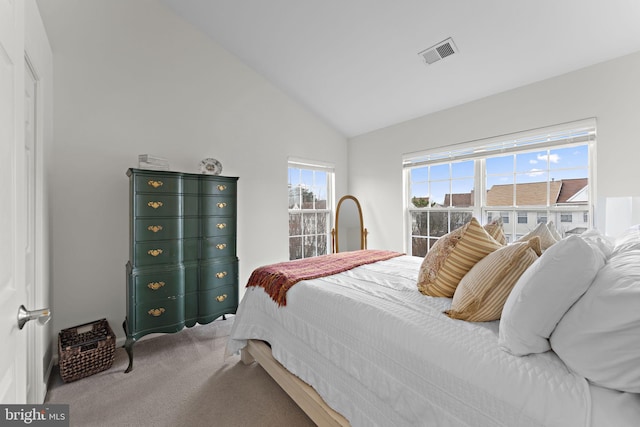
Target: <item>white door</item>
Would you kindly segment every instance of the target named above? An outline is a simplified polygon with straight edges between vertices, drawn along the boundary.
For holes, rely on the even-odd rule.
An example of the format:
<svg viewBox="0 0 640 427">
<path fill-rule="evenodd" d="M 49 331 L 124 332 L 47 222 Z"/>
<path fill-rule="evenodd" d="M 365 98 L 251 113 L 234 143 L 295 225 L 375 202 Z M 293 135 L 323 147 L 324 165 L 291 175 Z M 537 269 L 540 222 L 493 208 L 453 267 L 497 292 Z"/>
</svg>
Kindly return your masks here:
<svg viewBox="0 0 640 427">
<path fill-rule="evenodd" d="M 0 352 L 0 403 L 26 403 L 26 334 L 19 330 L 17 323 L 18 307 L 26 302 L 25 273 L 25 260 L 26 236 L 25 205 L 24 119 L 24 3 L 19 0 L 0 0 L 0 341 L 2 345 Z"/>
<path fill-rule="evenodd" d="M 38 293 L 36 278 L 36 267 L 37 241 L 36 234 L 42 230 L 36 230 L 36 214 L 37 192 L 36 175 L 41 172 L 37 167 L 36 157 L 38 148 L 37 143 L 37 130 L 36 123 L 38 119 L 37 96 L 37 80 L 31 65 L 25 60 L 24 79 L 25 83 L 24 90 L 24 126 L 25 202 L 24 210 L 26 218 L 26 238 L 24 251 L 25 263 L 25 286 L 26 298 L 23 303 L 29 311 L 39 307 L 40 303 L 36 297 Z M 32 322 L 25 325 L 23 331 L 27 336 L 27 391 L 26 389 L 27 403 L 40 404 L 44 400 L 43 391 L 39 389 L 43 374 L 43 355 L 36 339 L 42 331 L 41 327 Z"/>
</svg>

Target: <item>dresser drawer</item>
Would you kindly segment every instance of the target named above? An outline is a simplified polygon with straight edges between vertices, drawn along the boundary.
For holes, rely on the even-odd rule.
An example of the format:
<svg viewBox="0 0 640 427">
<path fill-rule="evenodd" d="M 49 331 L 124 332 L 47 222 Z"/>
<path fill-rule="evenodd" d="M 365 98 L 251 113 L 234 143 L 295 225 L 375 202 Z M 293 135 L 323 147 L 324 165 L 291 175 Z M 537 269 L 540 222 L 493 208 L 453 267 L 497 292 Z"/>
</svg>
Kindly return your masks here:
<svg viewBox="0 0 640 427">
<path fill-rule="evenodd" d="M 159 193 L 178 193 L 182 191 L 182 182 L 179 178 L 151 174 L 141 174 L 135 176 L 135 188 L 136 192 Z"/>
<path fill-rule="evenodd" d="M 196 195 L 183 195 L 183 215 L 188 217 L 189 216 L 197 217 L 199 213 L 199 197 Z"/>
<path fill-rule="evenodd" d="M 183 239 L 183 261 L 187 262 L 192 261 L 197 261 L 199 258 L 199 253 L 200 239 L 196 238 L 192 238 L 188 239 Z"/>
<path fill-rule="evenodd" d="M 228 236 L 236 234 L 236 221 L 234 217 L 208 217 L 203 219 L 203 235 L 208 237 L 221 236 Z"/>
<path fill-rule="evenodd" d="M 164 264 L 170 264 L 180 262 L 182 259 L 183 253 L 182 240 L 166 240 L 168 241 L 142 242 L 134 244 L 134 256 L 133 265 L 137 267 Z"/>
<path fill-rule="evenodd" d="M 199 273 L 199 264 L 196 260 L 195 262 L 185 262 L 185 294 L 195 293 L 198 289 Z"/>
<path fill-rule="evenodd" d="M 135 213 L 137 217 L 174 217 L 182 215 L 182 199 L 174 195 L 158 194 L 137 194 L 135 197 Z"/>
<path fill-rule="evenodd" d="M 157 270 L 153 272 L 139 274 L 135 274 L 133 278 L 135 289 L 135 295 L 137 303 L 146 302 L 159 299 L 165 299 L 172 296 L 181 295 L 185 294 L 185 270 L 178 267 L 177 269 Z"/>
<path fill-rule="evenodd" d="M 156 219 L 136 219 L 135 224 L 135 230 L 132 231 L 136 241 L 150 241 L 161 240 L 178 239 L 182 238 L 183 228 L 181 218 L 160 218 Z"/>
<path fill-rule="evenodd" d="M 185 314 L 186 326 L 190 327 L 197 323 L 198 313 L 198 292 L 193 293 L 185 295 Z"/>
<path fill-rule="evenodd" d="M 210 262 L 202 263 L 200 270 L 200 290 L 209 290 L 223 286 L 237 283 L 238 269 L 238 262 L 235 258 L 234 260 L 226 262 Z"/>
<path fill-rule="evenodd" d="M 198 303 L 198 313 L 199 317 L 207 316 L 212 314 L 234 312 L 238 304 L 237 297 L 237 290 L 235 285 L 229 285 L 212 290 L 199 292 Z"/>
<path fill-rule="evenodd" d="M 183 179 L 183 193 L 188 194 L 196 194 L 196 195 L 200 193 L 200 181 L 199 176 L 191 178 L 192 177 L 186 177 L 186 175 Z"/>
<path fill-rule="evenodd" d="M 183 322 L 185 315 L 185 304 L 183 295 L 179 295 L 171 298 L 138 303 L 135 308 L 136 312 L 136 330 L 141 331 L 167 326 Z"/>
<path fill-rule="evenodd" d="M 235 244 L 236 246 L 235 236 L 223 236 L 219 237 L 206 237 L 201 240 L 202 249 L 201 250 L 201 259 L 209 259 L 221 257 L 233 257 L 236 255 L 236 251 Z"/>
<path fill-rule="evenodd" d="M 206 216 L 235 216 L 236 210 L 236 198 L 232 196 L 203 196 L 201 199 L 201 215 Z"/>
<path fill-rule="evenodd" d="M 203 178 L 202 185 L 202 194 L 227 195 L 236 195 L 236 186 L 237 182 L 235 180 L 231 181 L 219 180 L 209 180 Z"/>
<path fill-rule="evenodd" d="M 185 238 L 195 238 L 199 237 L 200 233 L 200 227 L 198 218 L 190 217 L 184 217 L 183 220 L 184 227 L 183 236 Z"/>
</svg>

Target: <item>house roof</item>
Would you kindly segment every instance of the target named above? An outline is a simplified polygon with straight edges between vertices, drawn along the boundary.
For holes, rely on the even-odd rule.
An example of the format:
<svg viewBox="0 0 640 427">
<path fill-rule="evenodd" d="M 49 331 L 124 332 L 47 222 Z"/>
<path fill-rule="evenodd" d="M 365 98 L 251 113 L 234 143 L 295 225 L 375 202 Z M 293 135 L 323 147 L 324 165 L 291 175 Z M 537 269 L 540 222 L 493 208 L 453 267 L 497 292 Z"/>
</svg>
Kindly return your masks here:
<svg viewBox="0 0 640 427">
<path fill-rule="evenodd" d="M 562 185 L 559 196 L 558 195 L 557 203 L 566 203 L 571 202 L 571 198 L 581 191 L 587 186 L 588 182 L 588 178 L 579 178 L 575 179 L 562 179 Z"/>
<path fill-rule="evenodd" d="M 549 182 L 550 192 L 550 204 L 571 203 L 571 198 L 585 189 L 588 184 L 588 178 L 579 178 L 577 179 L 568 179 Z M 515 184 L 516 199 L 516 205 L 521 206 L 541 205 L 543 206 L 547 204 L 547 182 L 534 182 L 530 183 Z M 505 184 L 503 185 L 494 185 L 487 192 L 487 206 L 509 206 L 513 204 L 513 200 L 514 184 Z M 468 193 L 463 193 L 445 194 L 444 206 L 449 206 L 449 200 L 453 201 L 452 205 L 458 207 L 466 207 L 473 206 L 473 192 Z"/>
<path fill-rule="evenodd" d="M 532 183 L 523 183 L 515 185 L 516 199 L 516 205 L 522 206 L 531 205 L 547 205 L 547 182 L 534 182 Z M 513 204 L 513 184 L 507 184 L 503 185 L 493 185 L 487 192 L 487 206 L 508 206 Z M 562 185 L 562 181 L 553 181 L 549 183 L 550 185 L 550 195 L 552 204 L 557 199 Z"/>
<path fill-rule="evenodd" d="M 462 193 L 446 194 L 444 201 L 444 206 L 448 206 L 463 207 L 473 206 L 473 192 L 469 193 Z M 453 202 L 450 204 L 450 200 Z"/>
</svg>

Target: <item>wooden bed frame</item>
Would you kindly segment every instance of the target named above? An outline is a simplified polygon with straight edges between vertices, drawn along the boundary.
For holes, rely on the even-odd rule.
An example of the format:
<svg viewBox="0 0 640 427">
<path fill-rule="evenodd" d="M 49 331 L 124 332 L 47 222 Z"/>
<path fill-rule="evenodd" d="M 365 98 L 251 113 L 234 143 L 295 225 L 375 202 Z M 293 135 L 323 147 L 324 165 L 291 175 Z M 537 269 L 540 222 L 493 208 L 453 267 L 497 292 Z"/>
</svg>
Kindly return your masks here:
<svg viewBox="0 0 640 427">
<path fill-rule="evenodd" d="M 316 391 L 310 386 L 285 368 L 273 357 L 269 345 L 262 341 L 258 340 L 248 340 L 247 345 L 241 352 L 241 359 L 243 363 L 250 364 L 256 361 L 280 386 L 309 417 L 319 426 L 338 426 L 345 427 L 350 426 L 349 422 L 340 414 L 328 406 Z"/>
</svg>

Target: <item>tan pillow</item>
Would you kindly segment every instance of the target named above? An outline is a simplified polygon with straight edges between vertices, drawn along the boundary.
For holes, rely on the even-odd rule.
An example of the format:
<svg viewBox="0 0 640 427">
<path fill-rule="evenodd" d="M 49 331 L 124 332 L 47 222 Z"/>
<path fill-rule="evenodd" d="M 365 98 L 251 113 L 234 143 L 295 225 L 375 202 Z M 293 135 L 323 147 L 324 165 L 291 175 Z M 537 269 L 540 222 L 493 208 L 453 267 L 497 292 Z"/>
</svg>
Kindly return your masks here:
<svg viewBox="0 0 640 427">
<path fill-rule="evenodd" d="M 502 218 L 499 218 L 484 226 L 484 227 L 488 234 L 492 236 L 499 244 L 504 245 L 507 243 L 505 233 L 504 235 L 504 230 Z"/>
<path fill-rule="evenodd" d="M 534 230 L 531 231 L 516 241 L 517 242 L 523 242 L 527 241 L 536 236 L 540 237 L 540 242 L 543 252 L 547 249 L 557 242 L 557 241 L 553 236 L 549 229 L 545 223 L 539 223 Z"/>
<path fill-rule="evenodd" d="M 534 236 L 528 241 L 515 243 L 503 247 L 493 252 L 477 263 L 461 281 L 453 297 L 451 308 L 445 312 L 451 318 L 477 322 L 496 320 L 500 318 L 503 307 L 511 291 L 520 277 L 528 267 L 536 261 L 541 254 L 540 237 Z"/>
<path fill-rule="evenodd" d="M 474 265 L 488 254 L 503 246 L 492 238 L 476 219 L 472 218 L 469 223 L 457 230 L 451 232 L 452 236 L 445 236 L 438 241 L 424 259 L 419 272 L 418 285 L 420 292 L 426 295 L 438 297 L 452 297 L 458 284 L 462 278 Z M 446 237 L 447 241 L 443 243 L 442 249 L 435 247 Z M 432 255 L 433 249 L 437 249 L 436 253 Z"/>
<path fill-rule="evenodd" d="M 419 270 L 417 287 L 421 293 L 428 295 L 428 285 L 434 282 L 442 266 L 453 249 L 457 244 L 469 225 L 467 222 L 466 224 L 446 234 L 438 239 L 430 249 L 423 260 Z"/>
</svg>

